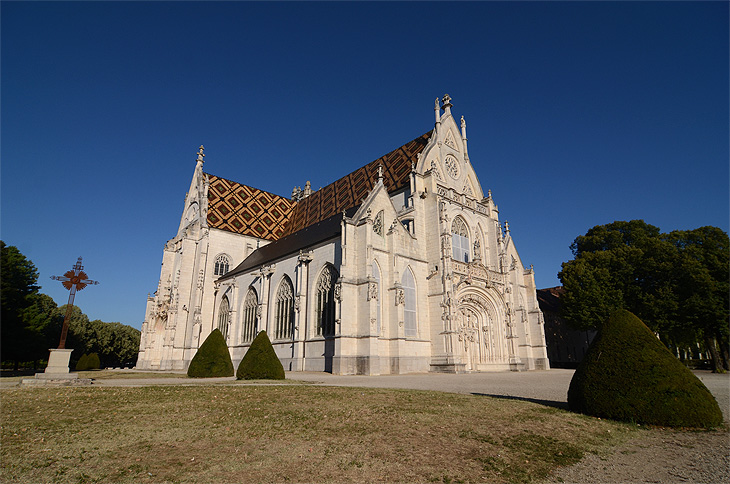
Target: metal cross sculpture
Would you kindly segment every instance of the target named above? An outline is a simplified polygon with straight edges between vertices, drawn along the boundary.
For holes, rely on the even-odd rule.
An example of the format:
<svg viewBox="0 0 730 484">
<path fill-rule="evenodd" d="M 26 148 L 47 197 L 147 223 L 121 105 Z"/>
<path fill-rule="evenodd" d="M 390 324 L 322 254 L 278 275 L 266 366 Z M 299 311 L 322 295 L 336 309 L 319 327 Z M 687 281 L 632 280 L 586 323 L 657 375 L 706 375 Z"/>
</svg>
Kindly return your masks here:
<svg viewBox="0 0 730 484">
<path fill-rule="evenodd" d="M 88 285 L 98 285 L 100 282 L 88 279 L 87 273 L 83 272 L 82 258 L 80 256 L 71 270 L 66 272 L 63 276 L 51 276 L 51 279 L 61 281 L 64 287 L 70 292 L 67 310 L 63 323 L 60 341 L 58 349 L 65 349 L 65 345 L 69 322 L 73 307 L 74 298 L 77 290 L 81 290 Z"/>
</svg>

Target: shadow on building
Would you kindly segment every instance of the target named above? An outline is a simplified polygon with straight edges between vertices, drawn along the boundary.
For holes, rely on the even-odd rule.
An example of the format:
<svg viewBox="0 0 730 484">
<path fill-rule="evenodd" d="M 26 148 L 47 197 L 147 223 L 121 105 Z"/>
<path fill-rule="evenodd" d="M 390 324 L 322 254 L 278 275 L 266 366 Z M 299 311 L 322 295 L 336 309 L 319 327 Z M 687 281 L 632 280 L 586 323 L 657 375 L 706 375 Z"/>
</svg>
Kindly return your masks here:
<svg viewBox="0 0 730 484">
<path fill-rule="evenodd" d="M 595 330 L 577 330 L 572 328 L 560 317 L 561 297 L 564 293 L 564 288 L 561 286 L 537 290 L 538 303 L 544 317 L 544 328 L 549 362 L 551 368 L 576 368 L 586 354 L 589 346 L 596 334 Z"/>
</svg>

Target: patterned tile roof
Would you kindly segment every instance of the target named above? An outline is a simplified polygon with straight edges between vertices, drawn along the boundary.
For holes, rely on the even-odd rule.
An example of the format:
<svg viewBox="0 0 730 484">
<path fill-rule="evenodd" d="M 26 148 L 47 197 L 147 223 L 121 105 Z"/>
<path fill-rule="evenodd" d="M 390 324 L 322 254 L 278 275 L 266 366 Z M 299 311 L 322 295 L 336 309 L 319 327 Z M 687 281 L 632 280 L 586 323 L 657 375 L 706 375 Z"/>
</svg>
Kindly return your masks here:
<svg viewBox="0 0 730 484">
<path fill-rule="evenodd" d="M 417 155 L 423 151 L 431 135 L 430 131 L 315 192 L 298 202 L 209 174 L 210 186 L 208 196 L 209 205 L 207 218 L 209 226 L 245 235 L 249 235 L 274 241 L 329 218 L 359 205 L 373 187 L 378 178 L 378 166 L 383 166 L 383 181 L 389 193 L 408 186 L 411 166 L 417 162 Z"/>
<path fill-rule="evenodd" d="M 209 174 L 208 209 L 207 220 L 210 227 L 221 229 L 244 235 L 249 235 L 268 240 L 278 240 L 283 234 L 295 203 L 289 199 L 264 191 Z"/>
<path fill-rule="evenodd" d="M 431 131 L 425 134 L 362 167 L 329 185 L 324 187 L 297 203 L 283 234 L 288 235 L 360 204 L 373 187 L 378 178 L 378 166 L 383 165 L 384 184 L 389 192 L 396 191 L 409 185 L 410 179 L 411 165 L 417 163 L 417 155 L 423 151 L 431 135 Z"/>
</svg>

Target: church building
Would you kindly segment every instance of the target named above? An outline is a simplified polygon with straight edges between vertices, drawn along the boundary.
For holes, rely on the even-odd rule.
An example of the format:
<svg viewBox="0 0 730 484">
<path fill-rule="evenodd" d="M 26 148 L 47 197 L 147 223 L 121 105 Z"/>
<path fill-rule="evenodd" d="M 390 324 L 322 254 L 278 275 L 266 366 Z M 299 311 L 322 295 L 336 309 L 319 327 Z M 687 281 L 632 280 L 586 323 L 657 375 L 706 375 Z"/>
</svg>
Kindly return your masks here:
<svg viewBox="0 0 730 484">
<path fill-rule="evenodd" d="M 549 369 L 542 315 L 538 305 L 533 268 L 523 266 L 507 223 L 502 224 L 490 190 L 485 195 L 468 154 L 465 117 L 455 120 L 449 95 L 434 105 L 435 128 L 318 190 L 295 188 L 287 198 L 204 172 L 204 151 L 201 145 L 177 234 L 165 244 L 158 290 L 148 298 L 137 369 L 186 369 L 204 339 L 217 327 L 224 335 L 235 367 L 240 362 L 258 332 L 265 329 L 285 370 L 374 375 L 420 372 L 461 372 Z"/>
</svg>

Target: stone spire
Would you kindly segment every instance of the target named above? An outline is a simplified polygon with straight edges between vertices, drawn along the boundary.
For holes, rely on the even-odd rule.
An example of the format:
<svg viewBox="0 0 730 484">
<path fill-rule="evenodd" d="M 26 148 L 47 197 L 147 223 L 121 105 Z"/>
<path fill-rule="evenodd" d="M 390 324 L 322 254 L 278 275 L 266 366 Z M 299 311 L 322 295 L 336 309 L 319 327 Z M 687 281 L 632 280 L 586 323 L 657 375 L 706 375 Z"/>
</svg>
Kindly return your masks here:
<svg viewBox="0 0 730 484">
<path fill-rule="evenodd" d="M 204 161 L 205 154 L 204 153 L 204 146 L 202 145 L 200 145 L 199 150 L 197 154 L 197 158 L 196 160 L 197 162 L 202 164 Z"/>
<path fill-rule="evenodd" d="M 438 97 L 435 101 L 435 107 L 434 105 L 435 115 L 435 120 L 436 132 L 438 135 L 441 119 L 440 111 L 441 109 Z"/>
<path fill-rule="evenodd" d="M 468 161 L 467 139 L 466 132 L 466 122 L 464 117 L 462 114 L 461 119 L 461 133 L 464 149 L 465 155 Z"/>
</svg>

